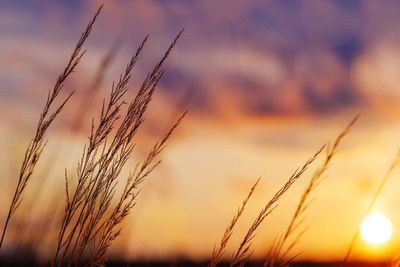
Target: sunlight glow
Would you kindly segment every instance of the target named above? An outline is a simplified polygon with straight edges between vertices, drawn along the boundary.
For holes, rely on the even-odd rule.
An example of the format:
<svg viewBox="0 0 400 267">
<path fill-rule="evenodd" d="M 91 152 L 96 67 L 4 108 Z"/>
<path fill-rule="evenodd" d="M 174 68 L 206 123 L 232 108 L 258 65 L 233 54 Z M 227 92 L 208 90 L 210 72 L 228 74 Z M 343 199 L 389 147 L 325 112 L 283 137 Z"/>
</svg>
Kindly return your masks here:
<svg viewBox="0 0 400 267">
<path fill-rule="evenodd" d="M 378 245 L 382 244 L 386 242 L 391 238 L 392 234 L 392 226 L 388 218 L 381 214 L 371 214 L 366 217 L 362 223 L 361 228 L 361 235 L 364 240 L 369 244 Z"/>
</svg>

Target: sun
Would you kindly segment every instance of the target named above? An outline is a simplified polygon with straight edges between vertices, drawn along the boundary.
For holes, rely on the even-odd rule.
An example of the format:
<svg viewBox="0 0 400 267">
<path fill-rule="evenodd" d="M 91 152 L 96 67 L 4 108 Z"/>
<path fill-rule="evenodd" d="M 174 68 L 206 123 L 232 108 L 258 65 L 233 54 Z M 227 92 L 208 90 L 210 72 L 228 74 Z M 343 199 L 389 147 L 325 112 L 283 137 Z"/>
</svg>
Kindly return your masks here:
<svg viewBox="0 0 400 267">
<path fill-rule="evenodd" d="M 371 214 L 366 217 L 363 221 L 361 225 L 361 230 L 360 228 L 362 238 L 368 243 L 374 245 L 380 245 L 385 243 L 391 238 L 392 234 L 392 226 L 388 218 L 381 214 Z"/>
</svg>

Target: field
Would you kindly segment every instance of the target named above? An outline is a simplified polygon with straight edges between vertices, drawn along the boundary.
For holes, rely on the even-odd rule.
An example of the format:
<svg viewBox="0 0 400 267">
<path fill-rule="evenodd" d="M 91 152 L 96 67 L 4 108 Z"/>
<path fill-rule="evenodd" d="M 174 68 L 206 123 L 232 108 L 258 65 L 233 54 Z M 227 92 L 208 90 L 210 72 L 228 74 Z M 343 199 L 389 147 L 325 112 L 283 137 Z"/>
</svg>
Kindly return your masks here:
<svg viewBox="0 0 400 267">
<path fill-rule="evenodd" d="M 26 0 L 24 4 L 0 3 L 0 173 L 0 266 L 264 266 L 400 266 L 399 200 L 400 184 L 398 168 L 400 157 L 399 131 L 400 77 L 399 33 L 394 26 L 400 20 L 394 11 L 400 7 L 397 2 L 385 1 L 383 6 L 371 1 L 316 1 L 302 2 L 280 1 L 219 2 L 205 1 L 76 1 L 55 3 L 45 0 L 35 5 Z"/>
</svg>

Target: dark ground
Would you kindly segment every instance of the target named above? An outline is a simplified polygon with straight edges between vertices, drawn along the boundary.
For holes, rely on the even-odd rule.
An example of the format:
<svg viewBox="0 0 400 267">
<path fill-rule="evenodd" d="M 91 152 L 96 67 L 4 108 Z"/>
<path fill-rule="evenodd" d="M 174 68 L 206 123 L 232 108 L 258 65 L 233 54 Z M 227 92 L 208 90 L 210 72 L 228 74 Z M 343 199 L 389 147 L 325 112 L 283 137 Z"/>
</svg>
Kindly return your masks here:
<svg viewBox="0 0 400 267">
<path fill-rule="evenodd" d="M 185 266 L 194 267 L 207 266 L 207 262 L 196 262 L 184 260 L 164 261 L 152 261 L 122 262 L 110 260 L 106 264 L 105 266 L 114 267 L 140 266 L 147 267 L 176 267 Z M 348 263 L 344 265 L 340 262 L 326 262 L 322 263 L 314 262 L 296 262 L 289 265 L 296 267 L 390 267 L 390 263 L 376 263 L 358 262 L 354 262 Z M 15 267 L 24 266 L 51 266 L 51 263 L 41 263 L 33 259 L 23 259 L 14 257 L 6 259 L 4 258 L 0 258 L 0 267 L 7 266 L 17 266 Z M 255 266 L 262 266 L 263 262 L 252 261 L 245 265 L 250 267 Z M 223 262 L 218 265 L 224 267 L 229 267 L 229 263 Z"/>
</svg>

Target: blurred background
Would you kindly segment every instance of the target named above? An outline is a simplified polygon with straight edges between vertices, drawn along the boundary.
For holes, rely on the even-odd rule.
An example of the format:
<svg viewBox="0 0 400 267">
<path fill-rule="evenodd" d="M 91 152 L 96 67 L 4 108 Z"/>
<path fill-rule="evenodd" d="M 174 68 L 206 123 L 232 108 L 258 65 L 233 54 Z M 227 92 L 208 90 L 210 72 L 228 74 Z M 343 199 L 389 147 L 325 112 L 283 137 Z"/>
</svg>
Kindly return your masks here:
<svg viewBox="0 0 400 267">
<path fill-rule="evenodd" d="M 322 145 L 333 140 L 356 114 L 361 113 L 360 120 L 342 144 L 308 210 L 305 223 L 310 228 L 299 243 L 300 259 L 330 261 L 342 258 L 371 196 L 399 148 L 400 82 L 400 3 L 396 1 L 340 1 L 315 0 L 303 1 L 254 1 L 104 0 L 104 9 L 87 44 L 87 52 L 77 71 L 67 83 L 65 94 L 76 89 L 76 94 L 50 130 L 47 146 L 31 184 L 17 217 L 7 248 L 11 252 L 18 242 L 31 242 L 33 232 L 40 226 L 48 233 L 52 208 L 64 206 L 64 169 L 68 169 L 72 177 L 90 130 L 91 118 L 97 116 L 104 98 L 143 38 L 150 33 L 150 38 L 134 74 L 129 95 L 133 97 L 139 84 L 179 31 L 184 28 L 184 34 L 167 62 L 165 75 L 161 81 L 137 141 L 138 145 L 132 159 L 131 168 L 162 135 L 180 112 L 188 108 L 190 112 L 162 155 L 162 164 L 145 184 L 138 202 L 121 235 L 112 248 L 110 253 L 129 259 L 162 259 L 186 258 L 196 260 L 207 258 L 254 181 L 261 175 L 261 183 L 241 220 L 229 246 L 227 256 L 231 255 L 259 210 L 295 170 Z M 33 133 L 47 93 L 62 70 L 81 32 L 100 3 L 94 0 L 80 1 L 17 0 L 0 2 L 0 217 L 4 218 L 16 181 L 24 151 Z M 381 260 L 400 251 L 399 176 L 397 171 L 388 183 L 373 210 L 387 215 L 394 226 L 394 236 L 385 246 L 373 247 L 358 241 L 353 258 Z M 287 194 L 277 209 L 265 222 L 254 240 L 255 258 L 265 257 L 272 240 L 284 230 L 318 161 Z M 51 246 L 42 245 L 39 250 L 44 256 L 51 251 Z"/>
</svg>

